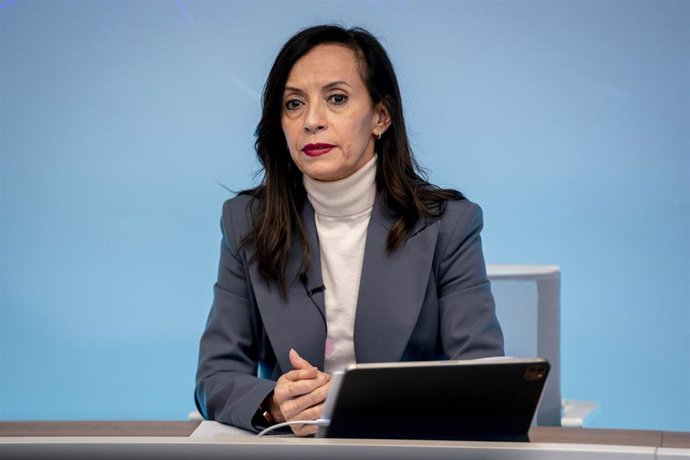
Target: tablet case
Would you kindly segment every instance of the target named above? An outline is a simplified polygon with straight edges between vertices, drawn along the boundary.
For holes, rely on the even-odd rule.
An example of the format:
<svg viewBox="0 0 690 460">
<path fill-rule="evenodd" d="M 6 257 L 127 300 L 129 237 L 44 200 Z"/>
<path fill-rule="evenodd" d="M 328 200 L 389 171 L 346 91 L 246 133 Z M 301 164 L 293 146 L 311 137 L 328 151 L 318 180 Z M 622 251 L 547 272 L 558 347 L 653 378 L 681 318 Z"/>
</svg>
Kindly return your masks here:
<svg viewBox="0 0 690 460">
<path fill-rule="evenodd" d="M 548 362 L 542 358 L 522 359 L 492 359 L 486 360 L 393 363 L 387 364 L 355 364 L 335 378 L 322 417 L 330 420 L 330 425 L 319 428 L 318 437 L 341 438 L 427 439 L 460 440 L 528 441 L 528 431 L 537 409 L 550 367 Z"/>
</svg>

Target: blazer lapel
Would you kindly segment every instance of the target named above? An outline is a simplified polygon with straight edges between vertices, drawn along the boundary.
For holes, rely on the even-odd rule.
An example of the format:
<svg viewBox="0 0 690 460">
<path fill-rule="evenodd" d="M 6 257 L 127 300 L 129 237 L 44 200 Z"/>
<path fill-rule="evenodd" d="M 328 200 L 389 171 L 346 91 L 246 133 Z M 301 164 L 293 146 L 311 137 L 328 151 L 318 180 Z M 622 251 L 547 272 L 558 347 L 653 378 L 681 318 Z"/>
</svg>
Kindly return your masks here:
<svg viewBox="0 0 690 460">
<path fill-rule="evenodd" d="M 386 245 L 389 230 L 395 219 L 385 211 L 380 199 L 376 200 L 367 235 L 354 329 L 354 342 L 357 362 L 387 362 L 400 360 L 415 326 L 423 303 L 429 279 L 438 232 L 438 225 L 423 218 L 418 221 L 406 242 L 392 253 L 387 254 Z"/>
<path fill-rule="evenodd" d="M 253 263 L 250 273 L 257 305 L 270 341 L 282 372 L 286 372 L 292 369 L 288 355 L 290 348 L 294 348 L 302 357 L 318 368 L 324 369 L 324 351 L 326 336 L 325 307 L 318 240 L 315 224 L 313 207 L 306 200 L 301 213 L 310 249 L 310 265 L 306 277 L 297 276 L 302 258 L 302 245 L 293 243 L 290 253 L 286 278 L 289 285 L 287 299 L 282 298 L 275 283 L 268 283 L 261 277 Z"/>
<path fill-rule="evenodd" d="M 306 200 L 301 213 L 302 221 L 307 235 L 307 239 L 310 250 L 310 262 L 306 278 L 302 280 L 304 286 L 313 304 L 317 309 L 321 316 L 324 326 L 326 325 L 324 287 L 321 264 L 320 252 L 320 248 L 316 226 L 314 210 L 310 202 Z"/>
</svg>

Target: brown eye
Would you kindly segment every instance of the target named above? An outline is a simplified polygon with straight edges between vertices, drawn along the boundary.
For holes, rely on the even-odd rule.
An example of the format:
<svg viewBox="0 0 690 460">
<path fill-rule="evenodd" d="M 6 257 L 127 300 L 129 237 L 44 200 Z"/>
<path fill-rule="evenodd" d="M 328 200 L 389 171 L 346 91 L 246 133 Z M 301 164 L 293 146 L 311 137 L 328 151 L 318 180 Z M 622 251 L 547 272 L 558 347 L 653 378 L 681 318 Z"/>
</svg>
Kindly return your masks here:
<svg viewBox="0 0 690 460">
<path fill-rule="evenodd" d="M 285 104 L 285 108 L 288 110 L 295 110 L 302 106 L 302 102 L 296 99 L 290 99 L 292 100 L 288 100 Z"/>
<path fill-rule="evenodd" d="M 329 97 L 328 101 L 335 105 L 340 105 L 345 104 L 348 98 L 346 95 L 342 94 L 334 94 Z"/>
</svg>

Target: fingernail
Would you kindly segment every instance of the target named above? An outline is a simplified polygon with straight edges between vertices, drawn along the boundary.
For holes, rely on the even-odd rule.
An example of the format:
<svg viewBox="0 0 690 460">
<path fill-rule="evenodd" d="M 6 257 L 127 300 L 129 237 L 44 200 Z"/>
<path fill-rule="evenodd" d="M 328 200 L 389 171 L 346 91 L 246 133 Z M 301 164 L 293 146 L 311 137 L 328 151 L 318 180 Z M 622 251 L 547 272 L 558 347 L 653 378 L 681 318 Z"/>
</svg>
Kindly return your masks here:
<svg viewBox="0 0 690 460">
<path fill-rule="evenodd" d="M 294 348 L 290 348 L 290 358 L 295 359 L 303 359 L 299 354 Z"/>
</svg>

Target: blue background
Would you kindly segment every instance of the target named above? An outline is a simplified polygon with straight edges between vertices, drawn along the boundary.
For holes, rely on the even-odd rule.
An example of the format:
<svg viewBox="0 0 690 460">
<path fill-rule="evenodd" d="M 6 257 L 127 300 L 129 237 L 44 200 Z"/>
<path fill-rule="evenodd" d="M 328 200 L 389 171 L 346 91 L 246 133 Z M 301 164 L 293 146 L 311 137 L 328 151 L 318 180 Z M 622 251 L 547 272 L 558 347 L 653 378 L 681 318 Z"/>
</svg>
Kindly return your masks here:
<svg viewBox="0 0 690 460">
<path fill-rule="evenodd" d="M 562 267 L 562 384 L 564 397 L 598 401 L 602 408 L 590 426 L 690 430 L 690 1 L 345 1 L 293 2 L 0 0 L 0 419 L 183 419 L 191 408 L 198 341 L 208 312 L 218 262 L 220 205 L 231 193 L 254 184 L 253 132 L 260 116 L 260 91 L 280 44 L 301 27 L 331 21 L 367 27 L 383 40 L 398 71 L 414 150 L 436 184 L 457 187 L 485 208 L 484 246 L 489 263 L 558 264 Z"/>
</svg>

